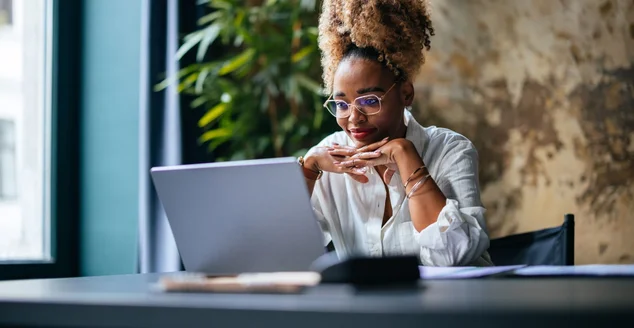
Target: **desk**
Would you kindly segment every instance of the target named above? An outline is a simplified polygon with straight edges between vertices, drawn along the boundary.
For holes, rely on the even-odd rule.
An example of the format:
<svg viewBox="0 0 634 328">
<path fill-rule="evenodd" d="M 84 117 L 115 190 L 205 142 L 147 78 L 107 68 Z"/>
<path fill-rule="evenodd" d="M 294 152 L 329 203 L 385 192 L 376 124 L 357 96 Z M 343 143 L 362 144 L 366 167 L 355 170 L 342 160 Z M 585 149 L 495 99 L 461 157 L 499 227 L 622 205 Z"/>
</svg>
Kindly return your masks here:
<svg viewBox="0 0 634 328">
<path fill-rule="evenodd" d="M 159 274 L 145 274 L 61 279 L 9 281 L 0 282 L 0 326 L 129 327 L 188 327 L 193 326 L 216 327 L 316 327 L 323 328 L 346 327 L 418 327 L 531 327 L 607 327 L 618 324 L 625 327 L 634 327 L 634 279 L 497 279 L 434 281 L 425 281 L 418 291 L 359 291 L 346 285 L 316 287 L 301 295 L 239 294 L 165 294 L 153 291 L 151 287 L 159 278 Z"/>
</svg>

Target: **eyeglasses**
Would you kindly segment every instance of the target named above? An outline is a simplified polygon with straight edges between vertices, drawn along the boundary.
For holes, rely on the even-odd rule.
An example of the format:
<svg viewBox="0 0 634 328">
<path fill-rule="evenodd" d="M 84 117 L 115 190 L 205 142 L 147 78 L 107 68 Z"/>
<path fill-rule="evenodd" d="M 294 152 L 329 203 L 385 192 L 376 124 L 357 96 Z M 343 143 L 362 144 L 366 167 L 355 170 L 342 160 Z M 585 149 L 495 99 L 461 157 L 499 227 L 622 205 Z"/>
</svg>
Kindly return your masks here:
<svg viewBox="0 0 634 328">
<path fill-rule="evenodd" d="M 350 116 L 352 112 L 351 107 L 353 107 L 364 115 L 368 116 L 377 114 L 382 110 L 381 102 L 389 92 L 396 84 L 396 82 L 380 97 L 373 94 L 361 96 L 357 98 L 350 104 L 345 102 L 346 101 L 332 99 L 332 94 L 324 104 L 323 106 L 328 109 L 331 114 L 337 118 L 346 118 Z"/>
</svg>

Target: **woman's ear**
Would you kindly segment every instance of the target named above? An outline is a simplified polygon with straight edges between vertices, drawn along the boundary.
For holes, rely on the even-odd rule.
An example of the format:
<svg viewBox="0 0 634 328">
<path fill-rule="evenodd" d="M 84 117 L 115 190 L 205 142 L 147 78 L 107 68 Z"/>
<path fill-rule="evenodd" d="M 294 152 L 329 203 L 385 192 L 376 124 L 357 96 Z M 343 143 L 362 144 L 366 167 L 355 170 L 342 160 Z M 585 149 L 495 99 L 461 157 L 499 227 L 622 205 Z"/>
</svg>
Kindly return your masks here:
<svg viewBox="0 0 634 328">
<path fill-rule="evenodd" d="M 415 94 L 413 84 L 409 81 L 405 81 L 404 83 L 403 81 L 400 89 L 401 95 L 401 100 L 404 106 L 411 106 L 413 103 Z"/>
</svg>

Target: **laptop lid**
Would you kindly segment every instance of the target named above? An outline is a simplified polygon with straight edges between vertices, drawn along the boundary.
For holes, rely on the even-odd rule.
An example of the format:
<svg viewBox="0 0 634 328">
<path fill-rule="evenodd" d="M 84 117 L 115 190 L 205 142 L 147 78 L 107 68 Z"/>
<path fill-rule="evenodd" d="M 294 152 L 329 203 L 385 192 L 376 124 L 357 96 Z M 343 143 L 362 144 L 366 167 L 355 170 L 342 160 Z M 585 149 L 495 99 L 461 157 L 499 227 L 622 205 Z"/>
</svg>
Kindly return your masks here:
<svg viewBox="0 0 634 328">
<path fill-rule="evenodd" d="M 294 157 L 159 167 L 151 168 L 151 175 L 159 198 L 164 208 L 186 271 L 221 275 L 248 272 L 307 271 L 313 261 L 325 252 L 322 233 L 316 220 L 302 172 Z"/>
</svg>

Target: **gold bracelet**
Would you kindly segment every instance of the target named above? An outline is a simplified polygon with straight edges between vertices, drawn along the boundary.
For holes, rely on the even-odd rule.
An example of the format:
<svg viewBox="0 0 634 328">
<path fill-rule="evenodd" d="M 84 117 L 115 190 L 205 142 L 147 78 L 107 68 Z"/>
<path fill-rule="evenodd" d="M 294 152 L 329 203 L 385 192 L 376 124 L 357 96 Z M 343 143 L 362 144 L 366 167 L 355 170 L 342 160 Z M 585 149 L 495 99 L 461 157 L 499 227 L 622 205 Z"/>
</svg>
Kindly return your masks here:
<svg viewBox="0 0 634 328">
<path fill-rule="evenodd" d="M 404 183 L 404 188 L 406 188 L 408 184 L 409 184 L 411 180 L 417 172 L 426 167 L 424 166 L 426 165 L 422 165 L 422 166 L 418 168 L 410 175 L 406 181 L 405 185 Z"/>
<path fill-rule="evenodd" d="M 422 178 L 415 184 L 407 195 L 406 197 L 409 199 L 414 192 L 422 185 L 423 185 L 430 176 L 430 174 L 427 174 Z"/>
</svg>

